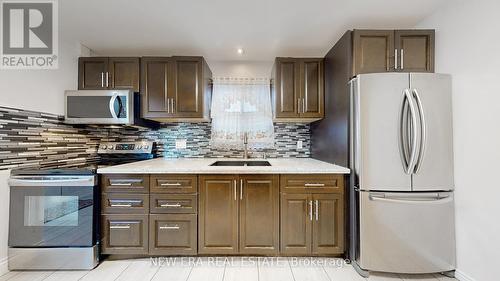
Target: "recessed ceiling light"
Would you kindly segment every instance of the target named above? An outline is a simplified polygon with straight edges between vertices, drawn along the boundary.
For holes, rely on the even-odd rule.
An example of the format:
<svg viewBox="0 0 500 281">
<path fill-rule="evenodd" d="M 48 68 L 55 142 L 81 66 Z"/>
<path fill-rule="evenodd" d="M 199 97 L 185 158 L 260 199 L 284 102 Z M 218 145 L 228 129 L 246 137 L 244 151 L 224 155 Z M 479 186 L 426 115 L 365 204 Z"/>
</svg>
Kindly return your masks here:
<svg viewBox="0 0 500 281">
<path fill-rule="evenodd" d="M 238 48 L 237 51 L 238 54 L 241 55 L 243 54 L 243 49 L 242 48 Z"/>
</svg>

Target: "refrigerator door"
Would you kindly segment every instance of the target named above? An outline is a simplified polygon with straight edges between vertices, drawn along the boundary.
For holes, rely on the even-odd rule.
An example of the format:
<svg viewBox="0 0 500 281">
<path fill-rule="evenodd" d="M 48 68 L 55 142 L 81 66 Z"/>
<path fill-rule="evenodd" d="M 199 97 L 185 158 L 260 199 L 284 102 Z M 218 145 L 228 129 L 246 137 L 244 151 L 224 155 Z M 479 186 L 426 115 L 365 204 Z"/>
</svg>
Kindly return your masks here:
<svg viewBox="0 0 500 281">
<path fill-rule="evenodd" d="M 419 152 L 412 177 L 412 191 L 427 191 L 452 190 L 454 186 L 453 171 L 453 146 L 452 113 L 451 80 L 450 75 L 442 74 L 418 73 L 410 73 L 410 89 L 417 105 L 420 103 L 421 107 L 419 117 L 420 131 Z"/>
<path fill-rule="evenodd" d="M 405 173 L 406 165 L 402 155 L 401 132 L 400 128 L 404 105 L 405 93 L 409 87 L 409 73 L 378 73 L 376 74 L 365 74 L 359 75 L 352 82 L 352 111 L 354 164 L 356 176 L 356 185 L 362 190 L 399 191 L 411 191 L 411 174 Z"/>
<path fill-rule="evenodd" d="M 429 193 L 393 193 L 371 192 L 359 192 L 360 200 L 360 257 L 357 262 L 362 269 L 374 271 L 401 273 L 429 273 L 449 271 L 455 269 L 455 256 L 454 213 L 453 192 Z"/>
</svg>

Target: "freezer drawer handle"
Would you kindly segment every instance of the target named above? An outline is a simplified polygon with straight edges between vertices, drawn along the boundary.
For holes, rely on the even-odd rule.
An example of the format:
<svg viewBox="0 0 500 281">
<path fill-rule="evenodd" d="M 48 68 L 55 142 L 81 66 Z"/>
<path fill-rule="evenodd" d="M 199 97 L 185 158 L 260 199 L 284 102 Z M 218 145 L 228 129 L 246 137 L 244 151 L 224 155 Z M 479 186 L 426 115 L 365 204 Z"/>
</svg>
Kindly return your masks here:
<svg viewBox="0 0 500 281">
<path fill-rule="evenodd" d="M 413 197 L 395 196 L 373 195 L 369 195 L 369 199 L 373 201 L 397 202 L 433 202 L 451 199 L 452 198 L 448 195 L 444 195 L 436 194 L 435 196 L 431 196 L 425 197 L 426 196 L 418 197 Z"/>
</svg>

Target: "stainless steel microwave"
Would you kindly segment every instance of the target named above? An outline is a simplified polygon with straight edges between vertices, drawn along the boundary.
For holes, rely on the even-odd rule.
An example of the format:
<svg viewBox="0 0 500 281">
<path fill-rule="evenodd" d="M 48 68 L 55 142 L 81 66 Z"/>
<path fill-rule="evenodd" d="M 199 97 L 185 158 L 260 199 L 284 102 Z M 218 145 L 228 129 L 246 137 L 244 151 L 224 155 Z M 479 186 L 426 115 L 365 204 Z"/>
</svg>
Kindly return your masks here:
<svg viewBox="0 0 500 281">
<path fill-rule="evenodd" d="M 111 124 L 134 125 L 134 93 L 130 90 L 87 90 L 73 91 L 69 90 L 65 92 L 65 122 L 71 124 Z"/>
</svg>

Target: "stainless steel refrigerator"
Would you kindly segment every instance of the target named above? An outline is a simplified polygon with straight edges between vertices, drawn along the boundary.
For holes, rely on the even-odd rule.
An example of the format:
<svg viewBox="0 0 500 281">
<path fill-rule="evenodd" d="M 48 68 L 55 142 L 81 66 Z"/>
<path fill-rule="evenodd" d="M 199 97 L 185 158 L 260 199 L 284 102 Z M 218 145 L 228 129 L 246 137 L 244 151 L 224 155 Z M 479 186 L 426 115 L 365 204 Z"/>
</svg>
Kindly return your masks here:
<svg viewBox="0 0 500 281">
<path fill-rule="evenodd" d="M 350 81 L 350 165 L 352 170 L 351 183 L 351 256 L 359 272 L 374 271 L 402 273 L 424 273 L 453 271 L 455 266 L 454 187 L 453 160 L 451 76 L 443 74 L 421 73 L 379 73 L 358 75 Z"/>
</svg>

